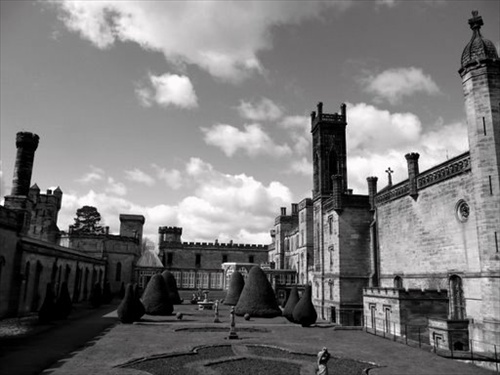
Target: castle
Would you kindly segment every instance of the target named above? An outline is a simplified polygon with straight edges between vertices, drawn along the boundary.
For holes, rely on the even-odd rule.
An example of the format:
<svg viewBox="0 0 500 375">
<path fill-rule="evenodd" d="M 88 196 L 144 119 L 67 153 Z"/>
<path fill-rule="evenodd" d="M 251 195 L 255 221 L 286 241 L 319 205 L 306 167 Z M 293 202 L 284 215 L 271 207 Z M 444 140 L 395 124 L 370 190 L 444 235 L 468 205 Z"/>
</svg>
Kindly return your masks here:
<svg viewBox="0 0 500 375">
<path fill-rule="evenodd" d="M 313 288 L 313 302 L 322 318 L 346 325 L 364 325 L 368 328 L 398 334 L 406 327 L 426 326 L 431 345 L 458 350 L 492 350 L 491 344 L 500 344 L 500 61 L 494 44 L 481 35 L 482 18 L 475 11 L 469 22 L 473 34 L 461 57 L 459 74 L 462 80 L 470 150 L 423 172 L 419 171 L 419 155 L 416 151 L 407 153 L 408 179 L 377 191 L 377 177 L 367 177 L 368 195 L 354 195 L 348 185 L 346 146 L 347 111 L 344 104 L 336 114 L 324 114 L 321 102 L 311 116 L 313 168 L 313 195 L 292 206 L 291 216 L 283 207 L 271 232 L 274 241 L 270 247 L 270 259 L 281 268 L 296 269 L 301 283 L 311 283 Z"/>
<path fill-rule="evenodd" d="M 110 282 L 111 291 L 115 293 L 119 291 L 123 283 L 133 282 L 133 269 L 141 254 L 142 229 L 144 222 L 143 215 L 120 215 L 120 235 L 111 235 L 108 228 L 101 234 L 64 233 L 59 230 L 57 222 L 63 194 L 60 188 L 42 193 L 37 185 L 30 186 L 35 154 L 39 141 L 39 136 L 29 132 L 19 132 L 16 137 L 17 153 L 11 194 L 6 196 L 4 206 L 0 206 L 0 318 L 23 315 L 38 311 L 43 301 L 47 284 L 51 284 L 54 294 L 58 295 L 63 283 L 67 283 L 69 292 L 73 302 L 80 302 L 88 299 L 94 283 L 99 283 L 102 287 L 106 281 Z"/>
</svg>

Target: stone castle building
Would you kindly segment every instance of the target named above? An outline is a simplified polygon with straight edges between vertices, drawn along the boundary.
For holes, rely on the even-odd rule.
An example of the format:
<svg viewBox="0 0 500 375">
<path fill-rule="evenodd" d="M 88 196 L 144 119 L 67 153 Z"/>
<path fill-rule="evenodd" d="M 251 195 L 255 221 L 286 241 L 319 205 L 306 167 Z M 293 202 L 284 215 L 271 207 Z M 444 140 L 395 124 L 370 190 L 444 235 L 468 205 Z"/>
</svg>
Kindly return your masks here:
<svg viewBox="0 0 500 375">
<path fill-rule="evenodd" d="M 228 274 L 222 264 L 240 264 L 243 274 L 247 271 L 246 265 L 264 264 L 268 262 L 268 245 L 244 244 L 230 243 L 221 243 L 217 240 L 212 243 L 202 242 L 182 242 L 182 228 L 165 226 L 158 229 L 159 235 L 158 241 L 159 249 L 159 256 L 165 268 L 172 272 L 180 289 L 188 289 L 223 290 Z"/>
<path fill-rule="evenodd" d="M 425 171 L 419 170 L 419 153 L 410 151 L 406 156 L 409 178 L 395 185 L 391 184 L 377 191 L 377 177 L 367 177 L 368 195 L 354 195 L 349 188 L 346 160 L 346 138 L 347 112 L 345 106 L 336 114 L 324 114 L 321 102 L 310 118 L 313 143 L 313 196 L 292 207 L 292 214 L 287 217 L 285 208 L 276 219 L 272 234 L 270 257 L 279 267 L 296 269 L 301 283 L 308 282 L 313 285 L 313 301 L 321 317 L 346 325 L 361 325 L 399 335 L 405 330 L 424 326 L 431 344 L 450 349 L 492 351 L 492 344 L 500 345 L 500 61 L 494 44 L 479 33 L 484 21 L 474 11 L 469 23 L 474 35 L 462 52 L 459 72 L 463 86 L 470 150 Z"/>
<path fill-rule="evenodd" d="M 23 315 L 38 311 L 44 299 L 47 284 L 51 283 L 55 296 L 59 293 L 62 284 L 66 281 L 71 298 L 76 303 L 87 299 L 93 286 L 97 281 L 102 286 L 105 281 L 110 281 L 112 292 L 118 292 L 122 284 L 133 281 L 133 269 L 141 253 L 142 227 L 144 223 L 144 217 L 139 215 L 120 215 L 121 226 L 119 235 L 111 235 L 106 232 L 98 235 L 70 233 L 66 234 L 60 231 L 57 225 L 57 220 L 63 194 L 60 188 L 42 193 L 36 184 L 30 187 L 35 153 L 39 143 L 38 135 L 27 132 L 19 132 L 16 137 L 17 153 L 11 194 L 6 196 L 4 206 L 0 206 L 0 318 Z"/>
</svg>

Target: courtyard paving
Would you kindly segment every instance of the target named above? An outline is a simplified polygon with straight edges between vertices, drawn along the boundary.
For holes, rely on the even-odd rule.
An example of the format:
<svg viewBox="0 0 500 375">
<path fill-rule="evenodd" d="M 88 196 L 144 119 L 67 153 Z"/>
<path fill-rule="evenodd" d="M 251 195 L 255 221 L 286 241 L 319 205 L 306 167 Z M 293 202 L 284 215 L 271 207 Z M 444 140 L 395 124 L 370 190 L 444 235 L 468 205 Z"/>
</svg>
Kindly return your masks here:
<svg viewBox="0 0 500 375">
<path fill-rule="evenodd" d="M 166 317 L 144 316 L 141 322 L 129 325 L 119 323 L 82 349 L 55 364 L 42 373 L 55 375 L 70 374 L 78 375 L 98 374 L 109 375 L 120 374 L 135 375 L 152 373 L 157 374 L 288 374 L 287 366 L 297 365 L 299 375 L 314 374 L 316 354 L 323 346 L 327 347 L 332 356 L 329 365 L 329 375 L 346 374 L 350 372 L 344 366 L 367 369 L 370 375 L 434 374 L 472 375 L 494 374 L 494 372 L 469 364 L 453 361 L 419 349 L 371 335 L 359 330 L 338 330 L 330 324 L 319 322 L 316 326 L 305 328 L 292 324 L 282 317 L 270 319 L 256 318 L 246 321 L 241 317 L 236 317 L 237 340 L 228 340 L 230 317 L 228 306 L 220 306 L 220 323 L 214 323 L 214 312 L 210 310 L 199 311 L 195 305 L 185 304 L 175 306 L 175 312 L 183 313 L 183 320 L 178 320 L 175 315 Z M 115 311 L 105 315 L 106 319 L 117 317 Z"/>
</svg>

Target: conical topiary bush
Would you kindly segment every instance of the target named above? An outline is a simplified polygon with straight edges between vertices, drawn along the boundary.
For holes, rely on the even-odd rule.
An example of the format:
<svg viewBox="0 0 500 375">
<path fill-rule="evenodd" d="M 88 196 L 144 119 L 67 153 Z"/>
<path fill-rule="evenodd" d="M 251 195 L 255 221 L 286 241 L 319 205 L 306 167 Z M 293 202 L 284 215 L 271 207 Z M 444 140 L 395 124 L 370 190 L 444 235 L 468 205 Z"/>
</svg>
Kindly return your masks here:
<svg viewBox="0 0 500 375">
<path fill-rule="evenodd" d="M 244 287 L 235 308 L 235 315 L 242 316 L 248 313 L 252 317 L 265 317 L 270 318 L 278 316 L 282 314 L 277 302 L 274 291 L 265 274 L 261 268 L 257 266 L 253 266 L 249 273 Z"/>
<path fill-rule="evenodd" d="M 38 313 L 39 320 L 41 323 L 45 323 L 49 322 L 55 318 L 55 298 L 52 287 L 52 283 L 48 283 L 46 287 L 46 291 L 44 301 Z"/>
<path fill-rule="evenodd" d="M 300 324 L 304 327 L 307 327 L 315 323 L 317 319 L 317 314 L 311 299 L 312 295 L 312 289 L 310 285 L 307 285 L 304 293 L 299 301 L 296 305 L 293 311 L 293 318 L 296 323 Z"/>
<path fill-rule="evenodd" d="M 147 286 L 143 294 L 142 298 L 142 302 L 145 308 L 146 313 L 150 315 L 168 315 L 172 314 L 173 310 L 173 305 L 170 300 L 168 294 L 167 288 L 165 282 L 161 274 L 157 274 L 152 277 Z"/>
<path fill-rule="evenodd" d="M 165 282 L 170 300 L 172 304 L 182 304 L 182 301 L 179 295 L 177 286 L 176 281 L 174 276 L 170 271 L 166 270 L 162 273 L 162 276 Z"/>
<path fill-rule="evenodd" d="M 234 271 L 230 278 L 228 290 L 225 298 L 224 299 L 224 304 L 234 306 L 237 304 L 245 284 L 244 279 L 240 272 Z"/>
<path fill-rule="evenodd" d="M 137 320 L 139 320 L 145 313 L 145 309 L 143 304 L 141 300 L 141 289 L 139 285 L 138 284 L 134 284 L 133 287 L 134 295 L 137 305 Z"/>
<path fill-rule="evenodd" d="M 104 304 L 108 304 L 112 301 L 113 297 L 111 292 L 111 288 L 109 280 L 104 283 L 102 294 L 102 301 Z"/>
<path fill-rule="evenodd" d="M 297 287 L 293 286 L 291 290 L 290 294 L 287 300 L 283 311 L 283 315 L 287 320 L 291 322 L 295 322 L 293 318 L 293 311 L 295 307 L 299 301 L 299 297 Z"/>
<path fill-rule="evenodd" d="M 121 299 L 123 299 L 125 295 L 125 283 L 123 282 L 122 281 L 119 292 L 118 293 L 118 297 Z"/>
<path fill-rule="evenodd" d="M 92 307 L 96 308 L 100 306 L 102 303 L 102 290 L 100 284 L 101 283 L 96 282 L 93 287 L 89 298 L 89 301 Z"/>
<path fill-rule="evenodd" d="M 117 312 L 119 318 L 121 322 L 126 324 L 130 324 L 137 320 L 139 320 L 143 313 L 140 315 L 139 303 L 141 307 L 142 306 L 141 302 L 137 298 L 135 293 L 133 284 L 127 284 L 125 295 L 123 299 L 118 307 Z"/>
<path fill-rule="evenodd" d="M 63 282 L 55 305 L 55 317 L 58 319 L 66 319 L 69 315 L 72 309 L 72 302 L 69 294 L 67 282 Z"/>
</svg>

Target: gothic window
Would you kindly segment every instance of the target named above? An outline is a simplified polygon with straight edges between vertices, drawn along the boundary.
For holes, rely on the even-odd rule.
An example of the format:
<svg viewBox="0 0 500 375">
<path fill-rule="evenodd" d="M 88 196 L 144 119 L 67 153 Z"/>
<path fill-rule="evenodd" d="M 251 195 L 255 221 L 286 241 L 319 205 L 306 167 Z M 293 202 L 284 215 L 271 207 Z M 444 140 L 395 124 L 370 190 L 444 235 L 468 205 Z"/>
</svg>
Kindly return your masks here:
<svg viewBox="0 0 500 375">
<path fill-rule="evenodd" d="M 403 289 L 403 280 L 400 276 L 396 276 L 393 281 L 394 287 L 396 289 Z"/>
<path fill-rule="evenodd" d="M 120 282 L 121 280 L 122 265 L 121 262 L 119 262 L 116 264 L 115 281 Z"/>
<path fill-rule="evenodd" d="M 173 253 L 169 252 L 168 254 L 167 252 L 167 259 L 166 264 L 169 266 L 171 266 L 173 262 Z"/>
<path fill-rule="evenodd" d="M 228 255 L 222 255 L 222 263 L 224 263 L 228 262 Z"/>
<path fill-rule="evenodd" d="M 254 255 L 249 255 L 249 260 L 248 258 L 249 263 L 254 263 Z"/>
<path fill-rule="evenodd" d="M 454 275 L 449 278 L 450 302 L 450 318 L 456 320 L 463 320 L 465 317 L 465 302 L 463 292 L 463 287 L 462 280 L 458 275 Z"/>
<path fill-rule="evenodd" d="M 69 283 L 69 280 L 71 271 L 71 267 L 68 265 L 67 264 L 66 268 L 64 280 L 67 283 Z"/>
<path fill-rule="evenodd" d="M 333 217 L 331 214 L 328 218 L 328 222 L 329 232 L 330 235 L 333 234 Z"/>
<path fill-rule="evenodd" d="M 196 267 L 200 267 L 201 265 L 201 254 L 196 254 L 195 265 Z"/>
<path fill-rule="evenodd" d="M 43 267 L 40 261 L 37 261 L 37 263 L 35 273 L 34 287 L 34 291 L 31 304 L 31 311 L 37 311 L 40 299 L 39 287 L 40 283 L 41 275 L 43 271 Z"/>
</svg>

